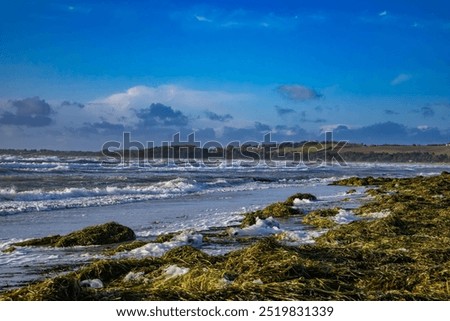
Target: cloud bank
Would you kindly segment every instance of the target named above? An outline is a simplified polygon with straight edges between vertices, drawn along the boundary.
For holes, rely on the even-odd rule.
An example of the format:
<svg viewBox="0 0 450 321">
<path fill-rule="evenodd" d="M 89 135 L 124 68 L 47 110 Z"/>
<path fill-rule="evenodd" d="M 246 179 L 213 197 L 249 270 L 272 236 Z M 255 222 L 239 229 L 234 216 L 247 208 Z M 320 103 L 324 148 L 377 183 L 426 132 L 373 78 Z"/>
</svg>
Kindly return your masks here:
<svg viewBox="0 0 450 321">
<path fill-rule="evenodd" d="M 4 111 L 0 115 L 0 124 L 33 127 L 42 127 L 49 126 L 52 122 L 52 118 L 50 117 L 54 112 L 50 105 L 44 100 L 36 97 L 19 100 L 13 100 L 8 102 Z"/>
<path fill-rule="evenodd" d="M 140 126 L 150 127 L 155 126 L 168 126 L 183 127 L 188 124 L 188 117 L 178 110 L 174 110 L 172 107 L 164 105 L 160 103 L 152 103 L 149 107 L 140 109 L 137 113 L 137 117 L 141 120 Z"/>
<path fill-rule="evenodd" d="M 219 114 L 209 111 L 205 111 L 205 113 L 208 119 L 213 121 L 226 122 L 232 120 L 233 118 L 234 117 L 229 114 L 219 115 Z"/>
<path fill-rule="evenodd" d="M 227 143 L 231 141 L 261 141 L 269 131 L 277 142 L 290 141 L 323 140 L 323 134 L 319 130 L 333 129 L 336 139 L 372 144 L 392 143 L 397 144 L 422 144 L 447 142 L 449 137 L 445 127 L 438 129 L 435 122 L 440 121 L 445 123 L 450 104 L 444 101 L 425 104 L 414 109 L 405 110 L 401 113 L 396 109 L 381 109 L 377 114 L 389 117 L 401 115 L 408 119 L 409 126 L 394 122 L 381 122 L 373 124 L 333 125 L 329 123 L 330 118 L 336 121 L 345 119 L 346 114 L 338 108 L 327 105 L 308 108 L 290 108 L 298 101 L 316 99 L 321 96 L 312 90 L 300 85 L 286 85 L 278 87 L 277 92 L 267 89 L 274 97 L 266 103 L 266 96 L 256 101 L 252 95 L 222 91 L 201 91 L 174 85 L 164 85 L 156 87 L 137 86 L 121 92 L 86 102 L 75 102 L 70 100 L 48 101 L 38 97 L 0 101 L 0 137 L 2 137 L 0 148 L 40 148 L 89 150 L 99 150 L 105 141 L 112 140 L 122 141 L 123 132 L 130 132 L 134 139 L 144 142 L 153 140 L 157 146 L 163 141 L 169 140 L 179 131 L 183 137 L 195 132 L 197 138 L 204 142 L 211 140 Z M 256 113 L 254 109 L 246 109 L 247 105 L 260 107 Z M 279 107 L 284 102 L 288 107 Z M 292 104 L 286 103 L 287 98 Z"/>
<path fill-rule="evenodd" d="M 446 141 L 446 137 L 438 128 L 426 126 L 419 126 L 415 128 L 405 126 L 405 125 L 393 122 L 384 122 L 358 128 L 351 128 L 345 125 L 337 126 L 333 131 L 335 139 L 342 140 L 346 140 L 357 143 L 376 144 L 411 144 L 411 142 L 418 144 L 426 144 L 441 143 Z"/>
</svg>

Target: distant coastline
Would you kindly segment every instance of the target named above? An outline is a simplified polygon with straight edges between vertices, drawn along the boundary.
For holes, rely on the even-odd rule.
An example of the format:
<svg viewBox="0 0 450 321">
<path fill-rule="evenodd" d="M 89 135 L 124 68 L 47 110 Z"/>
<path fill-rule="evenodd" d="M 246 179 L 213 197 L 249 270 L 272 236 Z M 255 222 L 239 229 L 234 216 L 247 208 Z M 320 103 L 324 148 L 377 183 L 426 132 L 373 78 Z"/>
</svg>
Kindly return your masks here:
<svg viewBox="0 0 450 321">
<path fill-rule="evenodd" d="M 184 145 L 168 147 L 156 147 L 144 150 L 106 151 L 63 151 L 43 149 L 0 149 L 0 155 L 31 157 L 49 156 L 60 157 L 116 157 L 120 155 L 126 158 L 135 159 L 143 158 L 148 159 L 171 159 L 175 158 L 188 159 L 196 159 L 221 156 L 225 159 L 245 160 L 254 157 L 276 161 L 294 161 L 305 158 L 308 153 L 309 160 L 313 161 L 317 159 L 330 158 L 338 154 L 347 162 L 370 162 L 393 163 L 450 163 L 450 144 L 420 145 L 395 145 L 391 144 L 381 145 L 349 144 L 333 148 L 324 148 L 321 142 L 301 142 L 280 145 L 271 149 L 248 145 L 216 150 L 212 152 L 208 149 Z"/>
</svg>

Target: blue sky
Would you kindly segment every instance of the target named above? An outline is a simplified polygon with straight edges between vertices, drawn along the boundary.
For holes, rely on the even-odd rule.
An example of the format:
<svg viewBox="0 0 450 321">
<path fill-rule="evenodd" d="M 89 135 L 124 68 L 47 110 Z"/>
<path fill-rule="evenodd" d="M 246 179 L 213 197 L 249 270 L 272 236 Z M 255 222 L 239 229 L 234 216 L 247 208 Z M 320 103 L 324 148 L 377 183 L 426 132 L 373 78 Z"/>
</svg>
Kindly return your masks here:
<svg viewBox="0 0 450 321">
<path fill-rule="evenodd" d="M 297 141 L 323 138 L 323 131 L 334 130 L 335 138 L 366 143 L 441 143 L 450 141 L 450 4 L 445 1 L 244 1 L 37 1 L 18 0 L 0 2 L 0 148 L 100 149 L 106 140 L 120 140 L 124 131 L 129 131 L 136 140 L 157 142 L 170 139 L 177 131 L 186 134 L 195 131 L 201 141 L 261 140 L 265 133 L 271 132 L 277 141 Z"/>
</svg>

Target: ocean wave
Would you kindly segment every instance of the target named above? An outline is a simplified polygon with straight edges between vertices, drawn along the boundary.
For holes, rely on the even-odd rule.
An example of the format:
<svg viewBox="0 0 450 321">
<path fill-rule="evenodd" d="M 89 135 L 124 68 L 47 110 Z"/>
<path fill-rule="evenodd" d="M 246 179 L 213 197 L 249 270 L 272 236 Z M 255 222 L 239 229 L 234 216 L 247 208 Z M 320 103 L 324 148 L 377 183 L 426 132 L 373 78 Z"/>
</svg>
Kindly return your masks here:
<svg viewBox="0 0 450 321">
<path fill-rule="evenodd" d="M 148 166 L 144 166 L 135 160 L 128 164 L 104 163 L 105 159 L 100 157 L 33 157 L 2 155 L 0 161 L 0 215 L 14 214 L 24 212 L 107 205 L 142 201 L 154 199 L 179 197 L 185 195 L 218 192 L 234 192 L 291 186 L 319 186 L 342 178 L 356 175 L 361 176 L 371 175 L 376 176 L 410 176 L 419 172 L 425 175 L 450 168 L 445 166 L 414 164 L 383 164 L 353 163 L 346 167 L 283 167 L 283 162 L 277 162 L 252 166 L 246 161 L 236 160 L 231 163 L 221 163 L 218 167 L 202 166 L 181 166 L 172 160 L 156 161 Z"/>
<path fill-rule="evenodd" d="M 31 190 L 18 192 L 15 188 L 0 189 L 0 199 L 14 201 L 33 201 L 54 200 L 75 198 L 97 196 L 125 195 L 144 194 L 181 193 L 196 191 L 200 188 L 194 182 L 190 183 L 187 179 L 181 178 L 177 178 L 175 179 L 163 182 L 159 182 L 148 186 L 129 186 L 123 187 L 107 186 L 103 188 L 72 188 L 68 187 L 56 190 L 35 189 Z"/>
<path fill-rule="evenodd" d="M 35 189 L 24 191 L 18 191 L 13 187 L 0 189 L 0 215 L 7 215 L 25 212 L 43 211 L 81 207 L 92 207 L 109 205 L 158 199 L 171 198 L 194 194 L 204 194 L 216 192 L 231 192 L 248 191 L 260 189 L 274 188 L 293 185 L 288 183 L 284 184 L 277 183 L 267 184 L 253 181 L 237 180 L 234 181 L 221 178 L 208 182 L 199 182 L 195 180 L 180 177 L 170 180 L 157 182 L 147 185 L 128 185 L 123 187 L 115 186 L 97 187 L 91 188 L 79 187 L 77 188 L 69 187 L 53 190 L 47 190 L 43 188 Z"/>
<path fill-rule="evenodd" d="M 8 155 L 0 155 L 0 161 L 9 162 L 58 162 L 62 160 L 58 157 L 56 156 L 52 156 L 32 157 L 18 156 Z"/>
</svg>

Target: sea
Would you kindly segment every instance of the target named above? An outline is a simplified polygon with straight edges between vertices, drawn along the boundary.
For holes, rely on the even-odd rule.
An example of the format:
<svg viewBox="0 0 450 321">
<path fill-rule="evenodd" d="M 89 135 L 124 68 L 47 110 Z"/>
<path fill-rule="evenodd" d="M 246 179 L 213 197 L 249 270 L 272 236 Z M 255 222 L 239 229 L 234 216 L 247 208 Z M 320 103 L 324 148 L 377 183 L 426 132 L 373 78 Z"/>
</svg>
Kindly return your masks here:
<svg viewBox="0 0 450 321">
<path fill-rule="evenodd" d="M 359 218 L 353 215 L 352 210 L 368 200 L 364 187 L 357 188 L 355 193 L 348 194 L 349 187 L 329 185 L 332 181 L 353 176 L 396 177 L 406 177 L 436 175 L 450 170 L 450 164 L 391 164 L 381 163 L 305 164 L 290 166 L 282 162 L 262 163 L 257 164 L 238 161 L 211 166 L 187 163 L 182 164 L 167 160 L 144 164 L 132 161 L 121 163 L 106 157 L 77 155 L 63 156 L 0 154 L 0 292 L 55 275 L 60 267 L 69 266 L 77 267 L 97 259 L 107 258 L 103 247 L 90 246 L 60 249 L 44 247 L 18 247 L 13 251 L 7 251 L 15 242 L 57 234 L 63 235 L 88 226 L 114 221 L 132 228 L 140 240 L 151 241 L 161 234 L 177 233 L 173 239 L 164 243 L 152 243 L 115 257 L 131 257 L 160 256 L 173 247 L 188 244 L 195 246 L 212 255 L 221 255 L 243 246 L 241 242 L 204 242 L 203 237 L 214 231 L 230 230 L 230 238 L 242 236 L 262 237 L 267 235 L 283 233 L 285 241 L 290 244 L 314 243 L 314 238 L 325 231 L 302 225 L 301 218 L 280 220 L 270 219 L 258 221 L 255 225 L 242 229 L 238 226 L 245 212 L 261 209 L 271 203 L 284 200 L 294 193 L 310 193 L 317 196 L 318 201 L 296 200 L 295 206 L 304 212 L 319 208 L 338 207 L 342 209 L 335 218 L 337 223 L 346 224 Z"/>
</svg>

